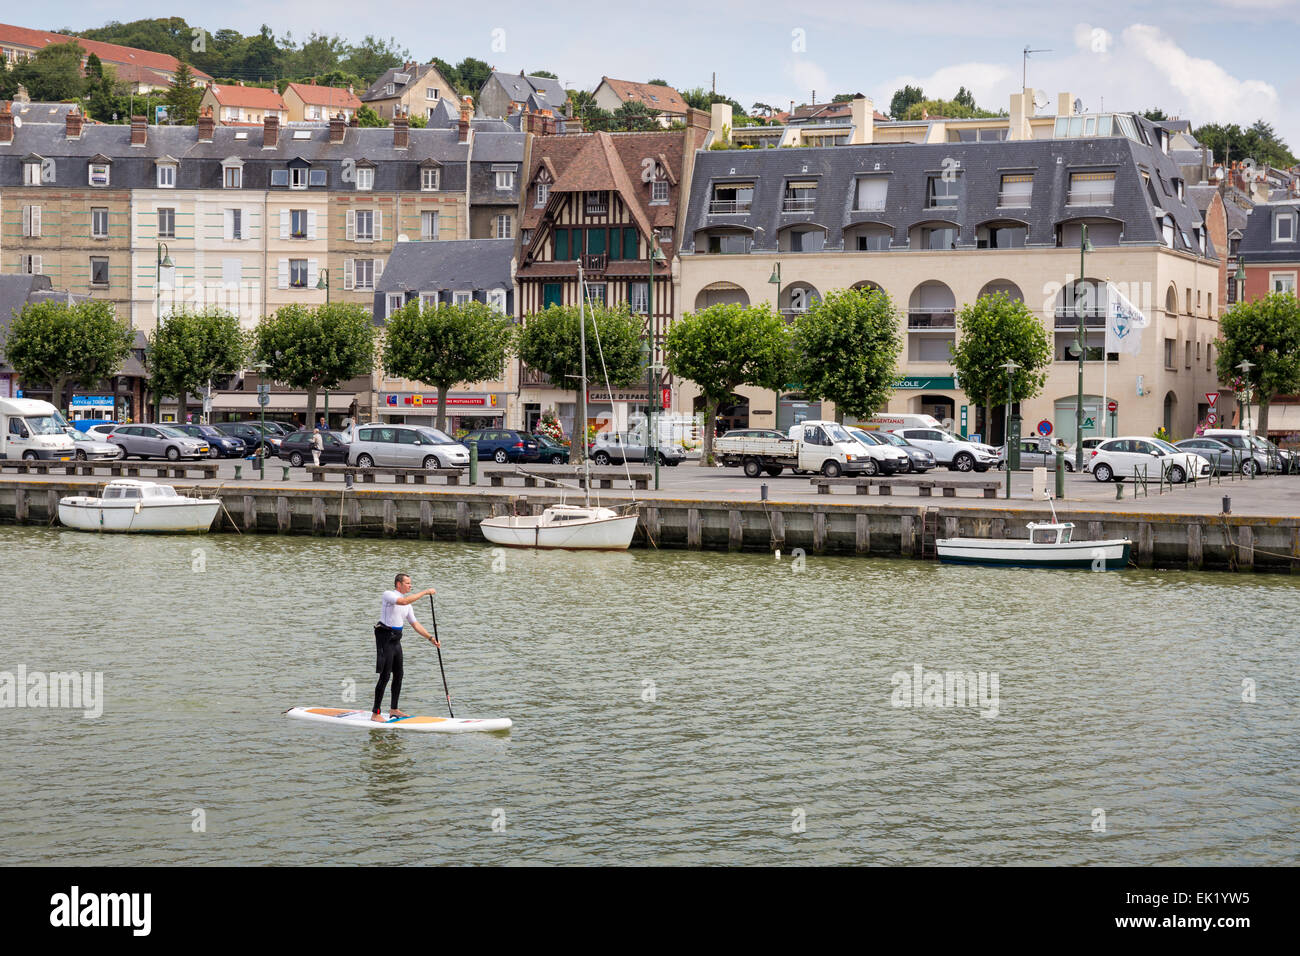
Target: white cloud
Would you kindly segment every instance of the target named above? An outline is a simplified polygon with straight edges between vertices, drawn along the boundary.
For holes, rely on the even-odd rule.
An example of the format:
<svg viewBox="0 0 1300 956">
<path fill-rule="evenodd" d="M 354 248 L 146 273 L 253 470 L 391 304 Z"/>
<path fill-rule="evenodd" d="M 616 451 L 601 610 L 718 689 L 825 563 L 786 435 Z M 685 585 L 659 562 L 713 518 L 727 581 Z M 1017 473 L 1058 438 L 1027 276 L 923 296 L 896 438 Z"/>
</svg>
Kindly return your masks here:
<svg viewBox="0 0 1300 956">
<path fill-rule="evenodd" d="M 1246 124 L 1258 115 L 1272 116 L 1278 113 L 1279 97 L 1276 88 L 1270 84 L 1259 80 L 1241 80 L 1234 77 L 1212 60 L 1191 56 L 1156 27 L 1136 24 L 1126 28 L 1122 35 L 1126 52 L 1150 65 L 1166 87 L 1170 87 L 1183 97 L 1190 111 L 1202 122 L 1236 121 Z"/>
<path fill-rule="evenodd" d="M 839 90 L 832 90 L 832 82 L 828 73 L 805 55 L 799 55 L 783 63 L 782 72 L 793 88 L 802 98 L 799 102 L 809 101 L 812 91 L 818 91 L 818 101 L 827 101 Z"/>
</svg>

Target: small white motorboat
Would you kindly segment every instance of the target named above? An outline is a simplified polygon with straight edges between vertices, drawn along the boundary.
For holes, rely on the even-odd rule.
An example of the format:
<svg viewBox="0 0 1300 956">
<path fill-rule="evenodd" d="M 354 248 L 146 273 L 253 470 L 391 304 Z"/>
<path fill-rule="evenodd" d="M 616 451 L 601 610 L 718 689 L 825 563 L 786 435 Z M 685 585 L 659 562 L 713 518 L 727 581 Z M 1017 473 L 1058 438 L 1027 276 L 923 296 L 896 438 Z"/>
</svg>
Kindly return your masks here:
<svg viewBox="0 0 1300 956">
<path fill-rule="evenodd" d="M 59 520 L 66 527 L 80 530 L 109 532 L 207 532 L 221 504 L 220 500 L 191 498 L 177 495 L 175 488 L 169 485 L 135 479 L 115 479 L 105 486 L 102 497 L 81 496 L 63 497 L 59 503 Z"/>
<path fill-rule="evenodd" d="M 1028 539 L 949 538 L 936 540 L 936 552 L 941 562 L 959 564 L 1001 565 L 1049 568 L 1082 568 L 1096 570 L 1118 570 L 1128 566 L 1131 547 L 1130 539 L 1117 539 L 1097 541 L 1072 541 L 1073 523 L 1031 523 L 1027 526 L 1029 533 Z"/>
<path fill-rule="evenodd" d="M 605 507 L 557 504 L 546 507 L 540 515 L 510 515 L 484 519 L 480 525 L 484 537 L 493 544 L 518 547 L 571 549 L 626 550 L 630 545 L 638 523 L 638 516 L 636 512 L 622 514 Z"/>
</svg>

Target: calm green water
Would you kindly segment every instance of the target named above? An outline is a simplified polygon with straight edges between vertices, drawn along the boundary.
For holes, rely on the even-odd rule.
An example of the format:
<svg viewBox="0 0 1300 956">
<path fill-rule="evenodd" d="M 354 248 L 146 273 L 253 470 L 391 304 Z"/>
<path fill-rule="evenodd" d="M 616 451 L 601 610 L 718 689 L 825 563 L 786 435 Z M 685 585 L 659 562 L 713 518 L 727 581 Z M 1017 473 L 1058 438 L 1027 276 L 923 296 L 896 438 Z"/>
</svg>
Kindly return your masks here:
<svg viewBox="0 0 1300 956">
<path fill-rule="evenodd" d="M 0 671 L 103 671 L 104 714 L 95 720 L 69 709 L 0 709 L 0 824 L 7 864 L 608 863 L 1244 864 L 1294 862 L 1300 847 L 1296 621 L 1300 614 L 1300 582 L 1286 577 L 1132 572 L 1104 574 L 956 568 L 898 561 L 808 558 L 802 572 L 769 557 L 641 551 L 618 555 L 497 552 L 464 544 L 262 537 L 119 537 L 0 527 Z M 457 716 L 511 716 L 510 734 L 450 736 L 352 730 L 289 720 L 280 713 L 292 705 L 341 706 L 347 680 L 364 708 L 373 692 L 373 638 L 379 595 L 399 569 L 439 588 L 439 628 Z M 997 717 L 982 717 L 977 707 L 896 707 L 893 674 L 923 669 L 997 672 Z M 436 655 L 429 645 L 408 637 L 404 710 L 443 713 Z M 1255 681 L 1257 701 L 1242 701 L 1244 679 Z M 1093 832 L 1094 809 L 1104 810 L 1106 832 Z"/>
</svg>

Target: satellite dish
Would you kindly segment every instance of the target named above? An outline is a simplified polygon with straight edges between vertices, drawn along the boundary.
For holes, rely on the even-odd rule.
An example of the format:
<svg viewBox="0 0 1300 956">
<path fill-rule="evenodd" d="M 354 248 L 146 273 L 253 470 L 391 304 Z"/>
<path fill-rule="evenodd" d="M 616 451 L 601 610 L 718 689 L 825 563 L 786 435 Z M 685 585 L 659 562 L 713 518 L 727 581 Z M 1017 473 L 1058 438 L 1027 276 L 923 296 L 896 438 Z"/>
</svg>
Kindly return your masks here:
<svg viewBox="0 0 1300 956">
<path fill-rule="evenodd" d="M 409 242 L 409 237 L 404 233 L 398 235 L 396 241 L 400 243 L 401 242 Z"/>
<path fill-rule="evenodd" d="M 1044 90 L 1035 90 L 1033 98 L 1033 103 L 1036 110 L 1041 110 L 1047 107 L 1049 100 Z"/>
<path fill-rule="evenodd" d="M 1075 114 L 1082 114 L 1084 111 L 1084 105 L 1081 98 L 1075 98 L 1073 102 L 1073 109 Z"/>
</svg>

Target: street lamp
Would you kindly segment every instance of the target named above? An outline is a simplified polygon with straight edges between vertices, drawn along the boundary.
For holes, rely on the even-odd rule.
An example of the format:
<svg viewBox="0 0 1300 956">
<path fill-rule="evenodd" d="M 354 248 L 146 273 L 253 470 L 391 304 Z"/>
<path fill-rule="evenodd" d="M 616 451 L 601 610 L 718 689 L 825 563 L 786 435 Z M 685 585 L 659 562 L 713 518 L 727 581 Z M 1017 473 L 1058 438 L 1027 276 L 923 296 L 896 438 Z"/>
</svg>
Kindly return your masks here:
<svg viewBox="0 0 1300 956">
<path fill-rule="evenodd" d="M 156 250 L 155 307 L 155 322 L 156 328 L 160 328 L 162 324 L 162 319 L 160 301 L 160 289 L 161 269 L 165 267 L 170 269 L 175 266 L 169 256 L 167 247 L 164 243 L 158 242 Z M 161 421 L 161 394 L 154 393 L 154 422 Z M 183 396 L 177 399 L 183 407 L 184 401 Z"/>
<path fill-rule="evenodd" d="M 1007 371 L 1007 384 L 1008 388 L 1006 410 L 1004 422 L 1004 433 L 1005 445 L 1004 464 L 1006 471 L 1006 484 L 1005 497 L 1009 499 L 1011 495 L 1012 451 L 1011 446 L 1011 420 L 1012 388 L 1014 372 L 1021 367 L 1011 358 L 1001 367 Z"/>
<path fill-rule="evenodd" d="M 265 384 L 265 373 L 271 367 L 266 361 L 258 361 L 251 366 L 259 372 L 259 403 L 261 422 L 261 445 L 259 459 L 259 480 L 264 480 L 264 469 L 267 447 L 267 436 L 265 430 L 265 405 L 262 390 Z"/>
<path fill-rule="evenodd" d="M 658 387 L 658 367 L 655 363 L 658 325 L 654 305 L 655 263 L 666 261 L 658 242 L 657 236 L 652 232 L 650 236 L 648 311 L 649 311 L 647 327 L 648 333 L 647 346 L 645 350 L 648 392 L 647 399 L 647 453 L 653 456 L 654 463 L 655 491 L 660 489 L 660 456 L 658 450 L 657 432 L 654 413 L 659 400 Z"/>
<path fill-rule="evenodd" d="M 1076 311 L 1078 323 L 1078 376 L 1076 410 L 1076 459 L 1075 464 L 1076 472 L 1081 472 L 1083 463 L 1083 392 L 1084 366 L 1086 350 L 1086 338 L 1084 322 L 1084 298 L 1085 254 L 1093 248 L 1088 238 L 1087 224 L 1081 224 L 1080 267 L 1076 292 Z M 1103 351 L 1106 346 L 1103 339 Z"/>
<path fill-rule="evenodd" d="M 780 314 L 780 306 L 779 299 L 781 288 L 781 265 L 779 261 L 774 262 L 774 269 L 768 280 L 769 284 L 775 284 L 776 288 L 776 302 L 778 314 Z M 774 409 L 775 415 L 775 423 L 779 426 L 780 418 L 779 414 L 780 408 L 780 392 L 779 390 L 774 393 L 775 401 Z"/>
<path fill-rule="evenodd" d="M 1247 277 L 1244 257 L 1238 255 L 1238 266 L 1235 275 L 1236 282 L 1235 299 L 1236 302 L 1244 302 L 1245 285 Z"/>
<path fill-rule="evenodd" d="M 329 305 L 330 299 L 329 274 L 329 268 L 323 268 L 320 272 L 316 289 L 325 291 L 326 295 L 326 305 Z M 329 400 L 329 390 L 324 388 L 324 415 L 327 429 L 328 428 Z M 315 423 L 311 423 L 311 430 L 315 429 Z"/>
<path fill-rule="evenodd" d="M 1242 372 L 1243 388 L 1243 404 L 1247 421 L 1247 430 L 1252 448 L 1247 453 L 1253 452 L 1253 427 L 1250 415 L 1250 406 L 1251 394 L 1253 390 L 1249 378 L 1249 374 L 1256 364 L 1244 359 L 1237 367 Z"/>
</svg>

